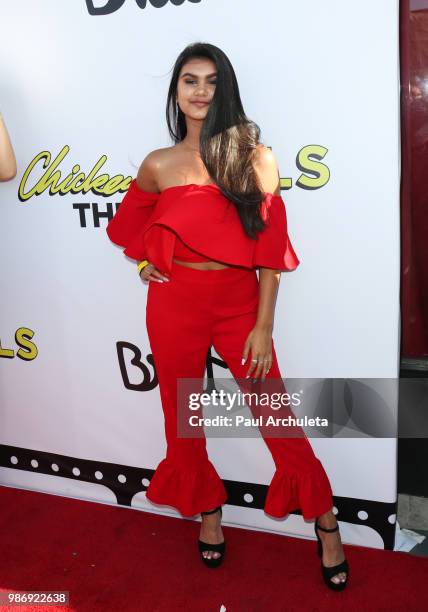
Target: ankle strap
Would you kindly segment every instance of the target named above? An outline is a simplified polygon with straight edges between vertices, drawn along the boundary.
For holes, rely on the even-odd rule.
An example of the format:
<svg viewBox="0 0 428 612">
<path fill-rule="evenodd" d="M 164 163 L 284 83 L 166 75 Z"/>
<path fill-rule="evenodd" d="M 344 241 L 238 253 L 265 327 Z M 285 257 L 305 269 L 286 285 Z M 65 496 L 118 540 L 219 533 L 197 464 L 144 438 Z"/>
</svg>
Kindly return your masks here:
<svg viewBox="0 0 428 612">
<path fill-rule="evenodd" d="M 214 509 L 209 511 L 201 511 L 200 514 L 204 515 L 211 514 L 216 512 L 220 509 L 221 511 L 221 506 L 219 506 Z"/>
<path fill-rule="evenodd" d="M 315 524 L 317 529 L 319 529 L 325 532 L 333 532 L 338 530 L 339 528 L 338 522 L 334 528 L 325 528 L 319 525 L 317 521 Z"/>
</svg>

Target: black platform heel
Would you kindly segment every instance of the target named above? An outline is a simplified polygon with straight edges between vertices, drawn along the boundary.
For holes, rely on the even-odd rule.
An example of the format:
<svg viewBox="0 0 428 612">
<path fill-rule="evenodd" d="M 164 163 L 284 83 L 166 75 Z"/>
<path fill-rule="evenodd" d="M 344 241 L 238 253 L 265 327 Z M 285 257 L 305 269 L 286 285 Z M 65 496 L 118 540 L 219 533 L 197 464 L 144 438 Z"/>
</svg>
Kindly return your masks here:
<svg viewBox="0 0 428 612">
<path fill-rule="evenodd" d="M 349 576 L 349 565 L 346 559 L 338 565 L 331 567 L 324 566 L 322 562 L 323 548 L 322 542 L 317 531 L 319 529 L 325 532 L 334 532 L 339 530 L 339 525 L 337 524 L 335 528 L 330 529 L 321 527 L 316 520 L 314 525 L 315 533 L 317 538 L 318 550 L 317 548 L 318 555 L 321 559 L 321 568 L 324 581 L 329 588 L 336 591 L 341 591 L 346 587 Z M 330 578 L 341 572 L 346 572 L 346 578 L 344 582 L 334 583 Z"/>
<path fill-rule="evenodd" d="M 224 557 L 225 551 L 225 541 L 218 544 L 209 544 L 198 539 L 198 545 L 200 553 L 201 558 L 207 567 L 214 568 L 219 566 L 222 562 Z M 206 551 L 212 551 L 217 552 L 222 554 L 217 558 L 206 558 L 201 554 Z M 222 508 L 223 507 L 219 506 L 214 509 L 210 511 L 204 511 L 199 514 L 204 515 L 212 514 L 220 510 L 220 516 L 222 516 Z"/>
</svg>

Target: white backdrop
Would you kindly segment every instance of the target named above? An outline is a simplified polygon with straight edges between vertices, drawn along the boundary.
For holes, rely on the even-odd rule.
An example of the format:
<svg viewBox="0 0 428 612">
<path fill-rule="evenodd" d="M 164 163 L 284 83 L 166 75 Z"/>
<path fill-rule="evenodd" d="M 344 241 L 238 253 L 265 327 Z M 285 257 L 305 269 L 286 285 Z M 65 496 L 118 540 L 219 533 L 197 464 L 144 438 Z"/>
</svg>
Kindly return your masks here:
<svg viewBox="0 0 428 612">
<path fill-rule="evenodd" d="M 163 420 L 158 387 L 152 388 L 153 369 L 146 357 L 151 353 L 145 330 L 146 286 L 139 280 L 135 266 L 106 236 L 105 225 L 124 193 L 101 196 L 94 191 L 59 194 L 46 188 L 37 195 L 30 195 L 49 166 L 57 172 L 56 184 L 80 170 L 87 177 L 98 161 L 98 175 L 134 177 L 139 164 L 150 150 L 171 145 L 163 116 L 172 63 L 189 42 L 206 41 L 223 48 L 235 68 L 246 113 L 262 127 L 262 141 L 273 148 L 279 163 L 291 237 L 301 264 L 295 272 L 282 275 L 276 310 L 274 340 L 283 377 L 396 378 L 399 359 L 399 109 L 398 0 L 348 2 L 224 0 L 149 2 L 143 10 L 132 0 L 101 1 L 3 0 L 0 45 L 1 107 L 17 155 L 18 173 L 14 180 L 0 185 L 1 258 L 2 266 L 0 433 L 1 454 L 0 483 L 102 502 L 128 504 L 157 513 L 141 491 L 130 497 L 133 485 L 157 466 L 165 451 Z M 314 439 L 310 440 L 331 479 L 343 541 L 382 548 L 395 522 L 396 482 L 396 439 Z M 274 471 L 273 461 L 262 439 L 208 440 L 209 456 L 222 478 L 234 483 L 269 484 Z M 224 507 L 224 523 L 312 537 L 313 526 L 294 513 L 280 521 L 244 504 Z M 124 348 L 125 370 L 138 390 L 124 386 L 116 345 L 120 341 L 139 348 L 147 373 L 130 363 L 134 350 Z M 309 171 L 306 146 L 319 164 L 320 177 Z M 90 15 L 87 6 L 110 8 L 110 14 Z M 102 483 L 106 471 L 117 483 L 117 489 Z M 214 375 L 225 377 L 224 369 L 214 365 Z M 22 328 L 28 339 L 20 351 Z"/>
</svg>

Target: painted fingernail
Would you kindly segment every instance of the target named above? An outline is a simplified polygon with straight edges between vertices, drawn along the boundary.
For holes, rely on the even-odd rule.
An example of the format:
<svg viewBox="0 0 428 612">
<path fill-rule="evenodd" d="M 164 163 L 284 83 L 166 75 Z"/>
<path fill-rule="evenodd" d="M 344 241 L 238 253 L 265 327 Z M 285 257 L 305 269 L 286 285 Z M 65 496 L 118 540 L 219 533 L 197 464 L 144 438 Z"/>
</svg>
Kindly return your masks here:
<svg viewBox="0 0 428 612">
<path fill-rule="evenodd" d="M 242 358 L 241 363 L 241 365 L 244 365 L 246 360 L 244 359 L 246 358 Z"/>
</svg>

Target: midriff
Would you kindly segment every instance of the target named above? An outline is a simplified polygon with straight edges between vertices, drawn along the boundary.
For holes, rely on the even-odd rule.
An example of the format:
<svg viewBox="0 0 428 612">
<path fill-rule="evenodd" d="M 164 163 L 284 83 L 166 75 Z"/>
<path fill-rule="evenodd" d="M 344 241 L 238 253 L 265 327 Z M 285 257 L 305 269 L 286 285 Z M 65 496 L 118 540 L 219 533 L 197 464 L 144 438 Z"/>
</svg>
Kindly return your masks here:
<svg viewBox="0 0 428 612">
<path fill-rule="evenodd" d="M 222 269 L 230 266 L 218 263 L 210 260 L 205 262 L 191 262 L 185 261 L 187 262 L 176 260 L 178 259 L 173 258 L 173 262 L 189 267 L 203 270 L 218 269 Z"/>
</svg>

